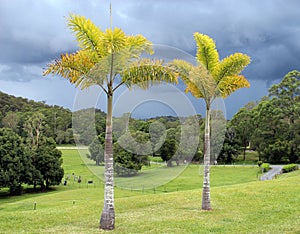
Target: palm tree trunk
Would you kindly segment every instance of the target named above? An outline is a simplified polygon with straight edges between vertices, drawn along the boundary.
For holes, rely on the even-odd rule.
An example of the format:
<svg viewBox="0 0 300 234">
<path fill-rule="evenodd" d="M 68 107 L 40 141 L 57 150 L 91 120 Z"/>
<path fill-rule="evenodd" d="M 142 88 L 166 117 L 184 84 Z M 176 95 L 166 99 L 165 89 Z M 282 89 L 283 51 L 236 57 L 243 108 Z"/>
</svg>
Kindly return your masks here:
<svg viewBox="0 0 300 234">
<path fill-rule="evenodd" d="M 115 225 L 115 221 L 114 200 L 114 183 L 113 152 L 112 129 L 112 101 L 113 97 L 112 94 L 108 93 L 107 98 L 108 98 L 107 103 L 107 113 L 106 124 L 105 147 L 105 154 L 104 158 L 105 162 L 105 172 L 104 176 L 105 176 L 104 199 L 104 205 L 100 221 L 100 228 L 106 230 L 110 230 L 114 229 Z"/>
<path fill-rule="evenodd" d="M 207 105 L 206 110 L 205 130 L 205 134 L 204 153 L 204 174 L 203 183 L 202 202 L 202 209 L 205 210 L 211 210 L 210 199 L 210 105 Z"/>
</svg>

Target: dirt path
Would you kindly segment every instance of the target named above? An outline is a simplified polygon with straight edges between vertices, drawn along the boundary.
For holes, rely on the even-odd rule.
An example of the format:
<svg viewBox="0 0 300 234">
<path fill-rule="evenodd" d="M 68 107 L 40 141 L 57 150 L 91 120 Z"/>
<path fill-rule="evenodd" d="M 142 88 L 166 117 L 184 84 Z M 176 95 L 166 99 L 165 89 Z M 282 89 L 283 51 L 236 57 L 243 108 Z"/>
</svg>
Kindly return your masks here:
<svg viewBox="0 0 300 234">
<path fill-rule="evenodd" d="M 273 168 L 266 173 L 262 175 L 260 179 L 261 181 L 268 180 L 272 180 L 275 176 L 276 175 L 281 174 L 281 171 L 283 166 L 281 165 L 271 165 L 271 168 Z"/>
</svg>

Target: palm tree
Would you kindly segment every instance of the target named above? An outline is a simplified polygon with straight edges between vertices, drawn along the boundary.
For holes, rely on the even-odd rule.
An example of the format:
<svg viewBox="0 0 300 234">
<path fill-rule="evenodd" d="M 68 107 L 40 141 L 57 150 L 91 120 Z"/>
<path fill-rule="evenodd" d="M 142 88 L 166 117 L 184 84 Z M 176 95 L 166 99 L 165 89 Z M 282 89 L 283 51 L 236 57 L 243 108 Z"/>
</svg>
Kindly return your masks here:
<svg viewBox="0 0 300 234">
<path fill-rule="evenodd" d="M 210 118 L 211 106 L 214 100 L 218 97 L 226 97 L 238 89 L 251 86 L 244 76 L 240 75 L 242 71 L 250 62 L 249 56 L 240 53 L 236 53 L 227 57 L 221 61 L 219 59 L 219 55 L 214 41 L 208 36 L 197 32 L 193 35 L 197 45 L 197 55 L 196 53 L 197 66 L 182 60 L 173 60 L 173 66 L 180 75 L 187 87 L 186 92 L 190 91 L 195 98 L 203 98 L 205 102 L 206 108 L 204 155 L 204 177 L 203 182 L 202 205 L 202 210 L 211 210 L 210 197 Z"/>
<path fill-rule="evenodd" d="M 105 176 L 104 206 L 100 221 L 100 228 L 108 230 L 114 229 L 115 222 L 114 199 L 114 176 L 112 134 L 112 111 L 113 97 L 114 93 L 120 86 L 125 85 L 129 88 L 136 85 L 142 88 L 146 88 L 150 85 L 163 81 L 170 82 L 176 82 L 176 74 L 172 72 L 171 68 L 165 67 L 162 60 L 152 60 L 145 58 L 141 59 L 140 57 L 143 52 L 152 53 L 152 45 L 146 38 L 141 35 L 131 36 L 126 35 L 120 28 L 108 29 L 103 31 L 89 20 L 82 16 L 70 14 L 68 21 L 68 27 L 74 32 L 80 48 L 77 52 L 70 54 L 63 54 L 60 59 L 55 61 L 47 66 L 44 75 L 52 74 L 62 76 L 82 89 L 84 89 L 92 85 L 98 85 L 106 93 L 107 99 L 107 112 L 106 123 L 105 146 Z"/>
</svg>

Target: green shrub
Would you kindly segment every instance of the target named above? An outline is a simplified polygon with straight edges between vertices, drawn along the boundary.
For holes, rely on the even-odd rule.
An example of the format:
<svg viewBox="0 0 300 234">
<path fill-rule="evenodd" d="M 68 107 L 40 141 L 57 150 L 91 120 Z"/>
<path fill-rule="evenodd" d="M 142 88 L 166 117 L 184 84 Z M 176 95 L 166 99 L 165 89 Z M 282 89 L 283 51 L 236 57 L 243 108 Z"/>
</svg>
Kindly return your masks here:
<svg viewBox="0 0 300 234">
<path fill-rule="evenodd" d="M 260 167 L 263 163 L 262 161 L 257 161 L 257 165 Z"/>
<path fill-rule="evenodd" d="M 285 173 L 297 170 L 299 169 L 297 164 L 289 164 L 284 166 L 283 165 L 282 172 Z"/>
<path fill-rule="evenodd" d="M 263 168 L 263 172 L 266 172 L 271 169 L 270 164 L 268 163 L 262 163 L 260 167 L 262 170 Z"/>
</svg>

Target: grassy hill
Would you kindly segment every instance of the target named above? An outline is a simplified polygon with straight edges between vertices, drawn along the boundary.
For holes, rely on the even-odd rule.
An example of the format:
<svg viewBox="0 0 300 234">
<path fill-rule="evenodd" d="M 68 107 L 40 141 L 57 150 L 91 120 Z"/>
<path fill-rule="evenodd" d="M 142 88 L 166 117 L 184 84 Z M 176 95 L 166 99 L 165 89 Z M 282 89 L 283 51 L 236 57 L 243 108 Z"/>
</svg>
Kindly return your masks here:
<svg viewBox="0 0 300 234">
<path fill-rule="evenodd" d="M 256 181 L 257 167 L 226 167 L 222 166 L 212 167 L 212 185 L 211 194 L 213 211 L 201 211 L 201 174 L 198 166 L 191 166 L 186 168 L 183 173 L 166 185 L 168 191 L 175 192 L 163 192 L 164 185 L 154 193 L 151 189 L 147 192 L 134 191 L 116 188 L 115 204 L 116 208 L 116 229 L 110 233 L 260 233 L 299 233 L 300 221 L 299 198 L 300 170 L 271 181 Z M 48 193 L 28 194 L 18 197 L 0 197 L 0 233 L 106 233 L 98 229 L 99 220 L 103 203 L 103 190 L 101 181 L 86 167 L 76 151 L 72 150 L 63 150 L 65 173 L 71 177 L 67 186 L 59 186 L 53 191 Z M 72 182 L 73 174 L 82 176 L 83 180 L 82 184 Z M 93 180 L 94 184 L 87 184 L 87 180 Z M 35 201 L 37 210 L 33 209 Z"/>
</svg>

